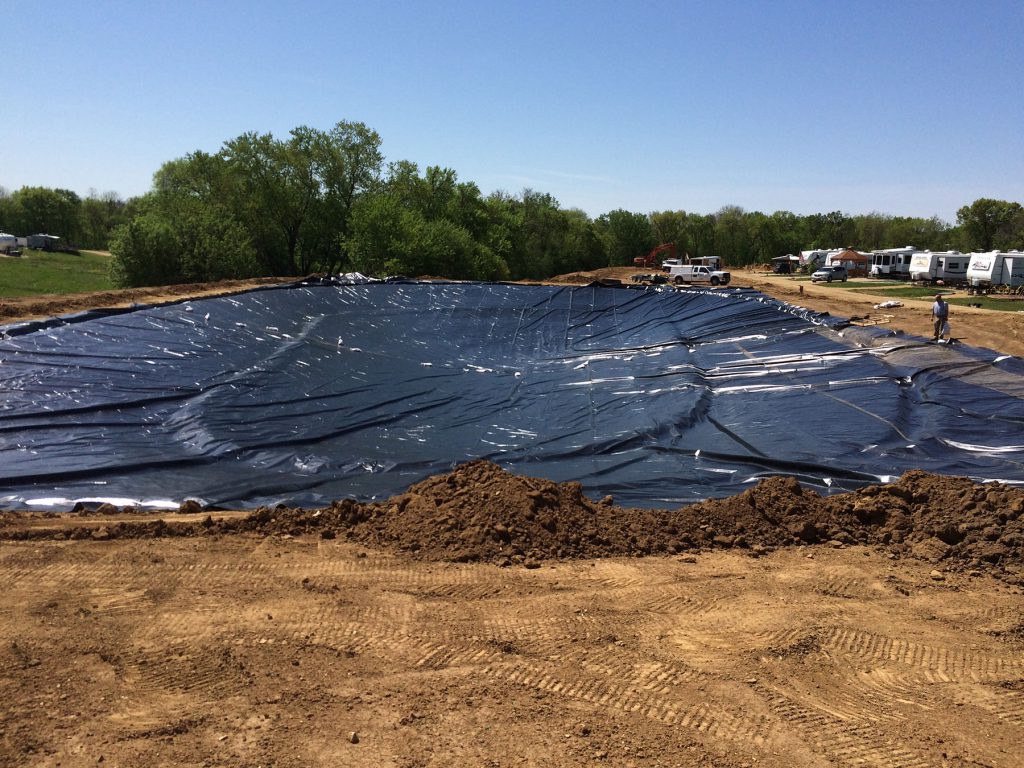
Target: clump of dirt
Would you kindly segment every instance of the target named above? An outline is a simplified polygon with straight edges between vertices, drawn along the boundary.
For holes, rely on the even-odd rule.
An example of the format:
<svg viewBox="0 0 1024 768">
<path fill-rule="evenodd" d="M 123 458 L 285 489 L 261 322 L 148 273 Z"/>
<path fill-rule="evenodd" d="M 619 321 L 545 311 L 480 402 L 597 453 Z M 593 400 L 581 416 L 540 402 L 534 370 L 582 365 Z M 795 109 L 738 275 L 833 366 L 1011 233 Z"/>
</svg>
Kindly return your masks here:
<svg viewBox="0 0 1024 768">
<path fill-rule="evenodd" d="M 976 484 L 966 478 L 936 476 L 920 471 L 910 471 L 895 484 L 870 486 L 853 493 L 828 498 L 831 520 L 848 521 L 852 518 L 866 533 L 865 541 L 889 545 L 895 550 L 934 561 L 975 568 L 994 566 L 1016 569 L 1019 574 L 1024 558 L 1024 490 L 998 483 Z"/>
<path fill-rule="evenodd" d="M 6 515 L 0 523 L 0 538 L 58 537 L 103 539 L 245 533 L 337 537 L 430 560 L 535 565 L 544 560 L 658 555 L 718 548 L 742 548 L 755 555 L 783 546 L 823 545 L 837 547 L 858 544 L 884 548 L 894 557 L 910 556 L 936 563 L 946 570 L 986 571 L 1014 583 L 1024 584 L 1024 491 L 997 483 L 979 485 L 966 478 L 936 476 L 920 471 L 907 472 L 896 484 L 869 486 L 854 492 L 824 497 L 788 477 L 770 477 L 736 496 L 701 502 L 674 510 L 621 508 L 609 497 L 597 503 L 585 497 L 580 483 L 561 483 L 511 474 L 489 461 L 474 461 L 423 481 L 383 503 L 362 504 L 345 499 L 321 509 L 261 508 L 245 516 L 196 515 L 203 510 L 194 502 L 185 502 L 179 512 L 192 517 L 182 523 L 147 518 L 102 522 L 112 509 L 94 511 L 101 524 L 57 529 L 19 527 L 17 516 Z"/>
</svg>

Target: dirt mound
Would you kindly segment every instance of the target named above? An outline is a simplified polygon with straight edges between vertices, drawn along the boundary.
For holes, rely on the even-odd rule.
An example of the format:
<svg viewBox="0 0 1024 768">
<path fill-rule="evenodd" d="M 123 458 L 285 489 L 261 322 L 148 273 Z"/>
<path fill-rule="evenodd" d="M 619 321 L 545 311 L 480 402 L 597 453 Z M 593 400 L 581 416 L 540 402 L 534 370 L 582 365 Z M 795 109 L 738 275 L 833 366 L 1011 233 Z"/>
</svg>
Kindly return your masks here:
<svg viewBox="0 0 1024 768">
<path fill-rule="evenodd" d="M 910 556 L 934 562 L 949 570 L 991 571 L 1010 581 L 1024 583 L 1024 491 L 999 484 L 977 485 L 968 479 L 937 476 L 918 471 L 908 473 L 894 484 L 869 486 L 856 492 L 823 497 L 788 477 L 771 477 L 738 495 L 670 510 L 628 509 L 614 506 L 610 497 L 597 504 L 584 496 L 579 483 L 560 483 L 510 474 L 488 461 L 463 464 L 450 473 L 429 478 L 383 504 L 365 505 L 343 500 L 324 510 L 261 510 L 239 524 L 245 528 L 299 533 L 319 530 L 329 536 L 341 535 L 367 545 L 400 550 L 428 559 L 532 564 L 545 559 L 656 555 L 717 548 L 745 548 L 755 555 L 782 546 L 821 544 L 836 547 L 857 544 L 885 547 L 893 557 Z"/>
<path fill-rule="evenodd" d="M 755 555 L 786 546 L 821 545 L 836 547 L 858 544 L 884 548 L 892 557 L 908 556 L 927 560 L 946 570 L 988 571 L 1014 583 L 1024 583 L 1024 491 L 997 483 L 979 485 L 965 478 L 935 476 L 919 471 L 909 472 L 894 484 L 869 486 L 855 492 L 823 497 L 788 477 L 771 477 L 735 496 L 698 503 L 675 510 L 621 508 L 609 497 L 597 503 L 585 497 L 580 483 L 560 483 L 514 475 L 489 462 L 475 461 L 421 482 L 383 503 L 364 504 L 344 499 L 322 509 L 262 508 L 245 516 L 205 514 L 195 502 L 186 502 L 180 511 L 188 520 L 169 521 L 138 513 L 139 518 L 113 520 L 111 506 L 73 516 L 79 523 L 63 528 L 21 526 L 19 515 L 7 514 L 0 521 L 0 538 L 96 538 L 192 536 L 249 532 L 265 535 L 318 534 L 325 538 L 341 537 L 369 546 L 405 552 L 419 558 L 444 561 L 534 565 L 543 560 L 657 555 L 725 548 L 742 548 Z"/>
</svg>

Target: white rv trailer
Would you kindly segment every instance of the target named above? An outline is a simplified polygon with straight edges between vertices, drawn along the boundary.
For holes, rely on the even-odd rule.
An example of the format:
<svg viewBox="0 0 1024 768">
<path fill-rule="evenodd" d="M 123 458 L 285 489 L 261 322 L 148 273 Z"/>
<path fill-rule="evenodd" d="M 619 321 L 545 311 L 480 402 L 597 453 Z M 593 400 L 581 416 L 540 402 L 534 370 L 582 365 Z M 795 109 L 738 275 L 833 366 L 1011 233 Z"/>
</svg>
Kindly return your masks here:
<svg viewBox="0 0 1024 768">
<path fill-rule="evenodd" d="M 871 277 L 889 277 L 905 279 L 910 276 L 910 262 L 917 249 L 913 246 L 907 246 L 902 248 L 896 248 L 873 251 L 870 272 Z"/>
<path fill-rule="evenodd" d="M 1024 252 L 1020 251 L 991 251 L 971 253 L 967 273 L 968 286 L 972 289 L 986 289 L 999 285 L 1014 287 L 1019 286 L 1024 286 Z"/>
<path fill-rule="evenodd" d="M 820 249 L 815 250 L 808 250 L 799 252 L 799 262 L 801 267 L 812 271 L 823 263 L 828 251 Z"/>
<path fill-rule="evenodd" d="M 957 251 L 940 252 L 924 251 L 919 251 L 912 256 L 910 264 L 910 278 L 914 281 L 953 283 L 961 283 L 966 281 L 969 257 Z"/>
<path fill-rule="evenodd" d="M 0 253 L 8 253 L 18 249 L 18 238 L 13 235 L 5 233 L 0 233 Z"/>
</svg>

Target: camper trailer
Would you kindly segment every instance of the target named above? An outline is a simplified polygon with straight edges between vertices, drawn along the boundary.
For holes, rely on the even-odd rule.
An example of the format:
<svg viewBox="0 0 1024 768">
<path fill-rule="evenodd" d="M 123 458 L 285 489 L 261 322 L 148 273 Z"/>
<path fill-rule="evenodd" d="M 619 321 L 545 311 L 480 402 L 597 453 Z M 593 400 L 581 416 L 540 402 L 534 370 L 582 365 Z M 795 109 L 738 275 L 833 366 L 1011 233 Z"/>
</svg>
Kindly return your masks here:
<svg viewBox="0 0 1024 768">
<path fill-rule="evenodd" d="M 908 279 L 910 274 L 910 264 L 912 257 L 918 250 L 912 246 L 908 246 L 901 248 L 879 250 L 872 253 L 872 261 L 870 269 L 870 277 L 886 277 L 900 279 Z"/>
<path fill-rule="evenodd" d="M 910 264 L 910 280 L 934 283 L 954 284 L 966 282 L 969 257 L 957 251 L 940 252 L 924 251 L 919 251 L 912 256 Z"/>
<path fill-rule="evenodd" d="M 828 251 L 827 250 L 815 250 L 801 251 L 799 254 L 799 261 L 801 269 L 805 271 L 812 271 L 823 264 Z"/>
<path fill-rule="evenodd" d="M 46 251 L 55 251 L 59 249 L 59 245 L 60 237 L 47 234 L 37 234 L 27 236 L 27 248 Z"/>
<path fill-rule="evenodd" d="M 18 239 L 13 235 L 5 233 L 0 233 L 0 253 L 10 254 L 13 251 L 18 251 Z"/>
<path fill-rule="evenodd" d="M 997 251 L 971 253 L 967 272 L 967 279 L 969 288 L 975 290 L 986 290 L 996 286 L 1004 286 L 1013 287 L 1024 286 L 1024 252 L 1018 251 L 1001 252 Z"/>
</svg>

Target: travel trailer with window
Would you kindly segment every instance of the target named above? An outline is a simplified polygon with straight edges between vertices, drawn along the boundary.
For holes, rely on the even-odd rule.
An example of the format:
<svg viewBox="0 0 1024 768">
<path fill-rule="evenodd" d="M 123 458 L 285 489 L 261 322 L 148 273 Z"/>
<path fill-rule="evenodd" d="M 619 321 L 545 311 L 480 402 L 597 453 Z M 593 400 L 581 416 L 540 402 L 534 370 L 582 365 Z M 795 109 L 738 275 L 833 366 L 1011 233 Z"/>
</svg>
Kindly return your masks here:
<svg viewBox="0 0 1024 768">
<path fill-rule="evenodd" d="M 873 251 L 870 272 L 871 277 L 887 277 L 899 279 L 908 279 L 910 272 L 910 262 L 917 249 L 911 246 Z"/>
<path fill-rule="evenodd" d="M 984 290 L 1000 285 L 1011 287 L 1024 286 L 1024 252 L 1020 251 L 1001 252 L 997 251 L 971 253 L 967 272 L 967 278 L 969 289 Z"/>
<path fill-rule="evenodd" d="M 0 253 L 9 253 L 18 250 L 18 239 L 13 235 L 5 233 L 0 233 Z"/>
<path fill-rule="evenodd" d="M 912 256 L 910 264 L 910 278 L 914 281 L 952 283 L 966 283 L 969 256 L 956 251 L 941 252 L 919 251 Z"/>
</svg>

